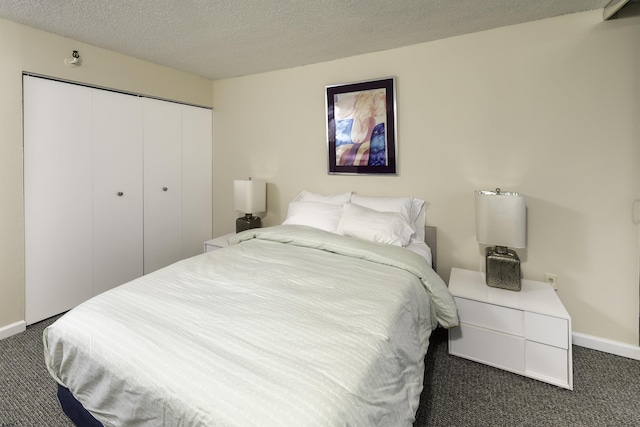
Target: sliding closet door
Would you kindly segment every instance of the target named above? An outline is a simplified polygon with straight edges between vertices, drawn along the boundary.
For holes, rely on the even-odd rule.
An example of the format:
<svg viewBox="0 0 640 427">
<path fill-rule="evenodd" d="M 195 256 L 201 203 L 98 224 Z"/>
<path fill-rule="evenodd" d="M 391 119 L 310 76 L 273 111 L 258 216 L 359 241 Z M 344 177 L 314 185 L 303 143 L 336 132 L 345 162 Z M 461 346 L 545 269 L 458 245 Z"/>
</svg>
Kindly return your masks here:
<svg viewBox="0 0 640 427">
<path fill-rule="evenodd" d="M 92 296 L 92 91 L 88 88 L 44 79 L 24 76 L 24 169 L 25 203 L 26 310 L 25 318 L 28 325 L 67 310 Z"/>
<path fill-rule="evenodd" d="M 211 170 L 211 110 L 123 94 L 35 77 L 24 77 L 24 137 L 26 321 L 31 324 L 70 309 L 95 295 L 184 258 L 201 252 L 203 242 L 211 238 L 212 185 Z"/>
<path fill-rule="evenodd" d="M 140 97 L 93 89 L 93 136 L 94 141 L 93 160 L 93 291 L 97 294 L 143 275 L 143 157 L 142 130 L 143 116 L 142 103 Z"/>
<path fill-rule="evenodd" d="M 182 159 L 183 215 L 182 239 L 183 259 L 203 252 L 203 242 L 212 238 L 212 113 L 210 109 L 188 106 L 182 106 Z"/>
<path fill-rule="evenodd" d="M 182 248 L 181 231 L 182 227 L 181 182 L 181 104 L 143 98 L 144 120 L 143 130 L 144 134 L 144 273 L 148 273 L 182 259 Z"/>
</svg>

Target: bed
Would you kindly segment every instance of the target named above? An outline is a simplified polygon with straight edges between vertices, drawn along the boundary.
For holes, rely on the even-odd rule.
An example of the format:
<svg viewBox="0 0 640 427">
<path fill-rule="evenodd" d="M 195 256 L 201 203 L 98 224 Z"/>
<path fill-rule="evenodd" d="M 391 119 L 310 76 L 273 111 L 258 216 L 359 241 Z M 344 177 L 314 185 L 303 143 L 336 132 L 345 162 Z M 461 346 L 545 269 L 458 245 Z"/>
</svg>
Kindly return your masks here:
<svg viewBox="0 0 640 427">
<path fill-rule="evenodd" d="M 412 425 L 423 386 L 424 364 L 430 333 L 437 325 L 449 328 L 457 325 L 457 315 L 451 294 L 420 251 L 411 251 L 407 245 L 379 242 L 390 237 L 388 232 L 369 239 L 351 236 L 359 227 L 342 224 L 339 233 L 297 222 L 291 208 L 283 225 L 245 231 L 230 238 L 230 247 L 186 259 L 97 296 L 71 310 L 46 329 L 43 336 L 47 369 L 58 384 L 58 397 L 66 414 L 78 425 L 129 426 L 335 426 Z M 347 203 L 342 203 L 342 223 Z"/>
</svg>

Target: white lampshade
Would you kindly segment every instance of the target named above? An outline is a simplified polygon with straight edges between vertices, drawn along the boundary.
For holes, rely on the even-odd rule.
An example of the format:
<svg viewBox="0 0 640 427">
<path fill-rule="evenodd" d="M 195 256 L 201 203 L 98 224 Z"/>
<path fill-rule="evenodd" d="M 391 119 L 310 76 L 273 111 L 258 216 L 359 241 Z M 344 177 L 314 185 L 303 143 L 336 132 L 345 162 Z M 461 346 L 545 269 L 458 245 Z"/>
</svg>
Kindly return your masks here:
<svg viewBox="0 0 640 427">
<path fill-rule="evenodd" d="M 477 239 L 479 243 L 490 245 L 517 248 L 526 248 L 526 207 L 524 195 L 513 192 L 500 192 L 498 188 L 497 191 L 477 191 L 475 199 L 476 221 L 476 229 Z"/>
<path fill-rule="evenodd" d="M 246 214 L 251 213 L 266 212 L 266 182 L 261 180 L 257 180 L 249 178 L 249 180 L 234 180 L 234 211 L 240 211 Z"/>
</svg>

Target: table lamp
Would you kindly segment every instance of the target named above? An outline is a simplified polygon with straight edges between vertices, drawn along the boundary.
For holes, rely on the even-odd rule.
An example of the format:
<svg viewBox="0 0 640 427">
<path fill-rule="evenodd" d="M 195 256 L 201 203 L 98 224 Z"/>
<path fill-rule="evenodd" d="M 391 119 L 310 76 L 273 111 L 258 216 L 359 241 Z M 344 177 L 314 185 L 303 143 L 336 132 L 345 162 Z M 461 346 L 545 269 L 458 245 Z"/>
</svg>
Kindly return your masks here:
<svg viewBox="0 0 640 427">
<path fill-rule="evenodd" d="M 525 198 L 522 194 L 513 192 L 503 192 L 498 188 L 494 191 L 476 191 L 475 202 L 477 239 L 479 243 L 493 246 L 486 249 L 486 282 L 488 286 L 516 291 L 521 291 L 521 277 L 520 260 L 516 252 L 508 248 L 524 248 L 526 243 L 526 211 Z"/>
<path fill-rule="evenodd" d="M 245 213 L 243 217 L 239 217 L 236 221 L 236 233 L 249 229 L 262 227 L 262 221 L 260 217 L 254 215 L 254 213 L 262 212 L 266 212 L 266 182 L 261 180 L 254 180 L 250 176 L 248 180 L 234 180 L 234 210 Z"/>
</svg>

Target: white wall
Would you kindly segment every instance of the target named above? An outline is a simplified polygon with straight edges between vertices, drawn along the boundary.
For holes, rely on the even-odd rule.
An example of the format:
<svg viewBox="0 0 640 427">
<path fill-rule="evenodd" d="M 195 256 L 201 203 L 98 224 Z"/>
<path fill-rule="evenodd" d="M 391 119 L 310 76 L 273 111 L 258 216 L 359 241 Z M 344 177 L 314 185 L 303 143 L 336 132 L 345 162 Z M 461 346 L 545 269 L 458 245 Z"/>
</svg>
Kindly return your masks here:
<svg viewBox="0 0 640 427">
<path fill-rule="evenodd" d="M 550 19 L 346 59 L 270 73 L 214 82 L 214 235 L 233 231 L 232 180 L 254 176 L 269 181 L 267 226 L 282 222 L 289 202 L 302 189 L 327 193 L 350 190 L 369 195 L 412 195 L 428 200 L 427 223 L 439 227 L 439 271 L 447 280 L 452 266 L 481 269 L 484 254 L 475 240 L 473 190 L 495 188 L 523 192 L 528 198 L 528 247 L 520 252 L 524 278 L 542 280 L 545 273 L 557 273 L 560 297 L 573 318 L 574 331 L 638 345 L 639 258 L 637 230 L 631 221 L 631 206 L 639 191 L 640 60 L 636 43 L 640 38 L 639 18 L 602 22 L 602 10 Z M 327 175 L 324 86 L 389 76 L 397 76 L 399 176 L 334 176 Z"/>
<path fill-rule="evenodd" d="M 22 147 L 22 72 L 25 71 L 105 87 L 211 107 L 212 97 L 212 81 L 203 78 L 146 62 L 0 19 L 0 106 L 0 336 L 24 320 L 24 266 L 23 152 Z M 71 57 L 72 50 L 78 50 L 83 60 L 81 67 L 69 68 L 63 64 L 64 57 Z M 53 250 L 63 242 L 42 242 Z"/>
</svg>

